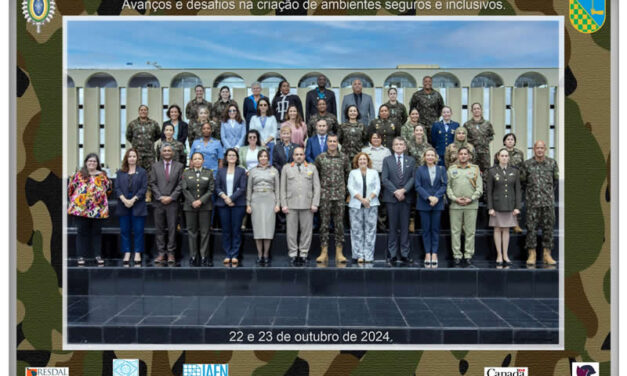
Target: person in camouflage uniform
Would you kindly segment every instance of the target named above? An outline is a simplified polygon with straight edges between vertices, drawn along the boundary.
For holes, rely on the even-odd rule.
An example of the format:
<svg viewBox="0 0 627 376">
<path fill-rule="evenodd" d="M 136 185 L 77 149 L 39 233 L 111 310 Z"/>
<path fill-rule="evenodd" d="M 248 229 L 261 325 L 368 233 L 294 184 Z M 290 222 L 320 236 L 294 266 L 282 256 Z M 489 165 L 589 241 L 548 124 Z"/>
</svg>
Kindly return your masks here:
<svg viewBox="0 0 627 376">
<path fill-rule="evenodd" d="M 424 129 L 422 125 L 418 124 L 414 130 L 413 137 L 407 140 L 408 154 L 413 157 L 416 161 L 416 166 L 418 167 L 424 164 L 424 162 L 422 158 L 424 153 L 427 149 L 432 147 L 427 141 Z"/>
<path fill-rule="evenodd" d="M 163 132 L 165 136 L 165 139 L 161 139 L 161 138 L 154 143 L 154 149 L 157 156 L 157 160 L 160 161 L 161 160 L 161 156 L 160 152 L 162 144 L 168 142 L 172 147 L 173 154 L 172 156 L 172 160 L 180 162 L 186 165 L 186 155 L 185 148 L 184 144 L 177 140 L 173 137 L 174 131 L 174 126 L 171 124 L 166 124 L 163 128 Z"/>
<path fill-rule="evenodd" d="M 503 144 L 507 150 L 509 154 L 510 159 L 509 160 L 509 165 L 516 168 L 520 168 L 520 167 L 525 160 L 525 156 L 523 152 L 519 149 L 515 148 L 517 140 L 515 134 L 511 133 L 507 133 L 503 138 Z M 495 156 L 494 163 L 498 163 L 498 158 L 497 160 L 498 152 Z"/>
<path fill-rule="evenodd" d="M 390 119 L 390 113 L 388 105 L 382 104 L 379 109 L 379 117 L 371 121 L 367 129 L 367 139 L 369 139 L 371 134 L 376 132 L 382 137 L 383 145 L 392 150 L 392 147 L 394 138 L 400 135 L 401 124 L 396 123 Z"/>
<path fill-rule="evenodd" d="M 131 121 L 126 128 L 127 149 L 131 147 L 128 143 L 132 144 L 132 147 L 136 149 L 141 162 L 141 167 L 145 169 L 149 175 L 152 165 L 155 161 L 156 156 L 154 148 L 154 144 L 161 136 L 161 128 L 157 122 L 148 117 L 149 108 L 145 105 L 141 105 L 139 108 L 139 117 Z"/>
<path fill-rule="evenodd" d="M 317 121 L 321 119 L 325 119 L 327 123 L 329 133 L 338 133 L 338 121 L 336 115 L 331 113 L 327 112 L 327 104 L 325 99 L 318 99 L 317 104 L 317 108 L 318 112 L 312 115 L 308 123 L 308 137 L 313 136 L 316 132 L 316 127 Z"/>
<path fill-rule="evenodd" d="M 414 108 L 410 110 L 409 118 L 405 124 L 401 127 L 401 131 L 400 135 L 408 142 L 414 137 L 414 131 L 416 126 L 420 124 L 419 121 L 419 113 L 417 109 Z M 424 125 L 423 128 L 424 131 Z"/>
<path fill-rule="evenodd" d="M 468 142 L 467 137 L 467 131 L 465 127 L 460 127 L 455 130 L 455 141 L 446 148 L 444 156 L 445 160 L 445 165 L 447 169 L 455 163 L 458 155 L 458 151 L 461 147 L 465 147 L 469 150 L 470 154 L 470 158 L 469 162 L 473 162 L 475 154 L 475 149 L 473 145 Z"/>
<path fill-rule="evenodd" d="M 212 134 L 217 136 L 213 137 L 220 141 L 220 123 L 213 122 L 209 118 L 209 108 L 202 106 L 198 108 L 197 113 L 198 114 L 196 119 L 190 121 L 188 131 L 188 141 L 190 148 L 194 141 L 198 139 L 203 137 L 202 132 L 202 125 L 208 122 L 211 126 L 212 130 Z M 217 130 L 217 134 L 215 133 Z"/>
<path fill-rule="evenodd" d="M 219 93 L 219 99 L 214 103 L 212 108 L 210 109 L 211 119 L 215 124 L 219 125 L 226 111 L 229 106 L 234 105 L 239 107 L 235 101 L 231 99 L 231 95 L 230 90 L 228 86 L 221 86 Z M 218 140 L 220 137 L 220 129 L 213 129 L 212 133 Z"/>
<path fill-rule="evenodd" d="M 554 188 L 559 178 L 558 166 L 556 161 L 546 156 L 546 146 L 543 141 L 539 140 L 534 143 L 534 157 L 523 162 L 520 169 L 521 182 L 526 183 L 526 222 L 527 232 L 525 245 L 528 250 L 527 265 L 535 265 L 536 260 L 537 235 L 536 230 L 539 226 L 542 230 L 543 263 L 555 266 L 556 262 L 552 257 L 551 253 L 553 246 L 553 230 L 555 222 Z"/>
<path fill-rule="evenodd" d="M 205 92 L 205 88 L 201 85 L 197 85 L 195 88 L 195 98 L 188 102 L 185 108 L 185 112 L 187 120 L 191 121 L 197 118 L 198 112 L 199 107 L 207 107 L 210 113 L 211 112 L 212 106 L 211 102 L 204 99 Z"/>
<path fill-rule="evenodd" d="M 423 88 L 413 94 L 410 103 L 410 109 L 417 108 L 420 114 L 420 123 L 424 125 L 428 140 L 431 144 L 431 125 L 439 119 L 444 104 L 444 100 L 439 92 L 433 89 L 432 84 L 432 76 L 425 76 L 423 79 Z"/>
<path fill-rule="evenodd" d="M 334 134 L 327 135 L 327 144 L 328 150 L 317 157 L 315 161 L 315 166 L 319 173 L 321 190 L 320 209 L 320 218 L 321 222 L 320 229 L 321 255 L 315 260 L 319 263 L 326 263 L 328 260 L 328 245 L 329 231 L 331 216 L 333 217 L 335 235 L 336 253 L 335 257 L 336 263 L 345 263 L 347 259 L 343 256 L 344 228 L 343 222 L 346 203 L 346 184 L 351 170 L 350 163 L 346 155 L 338 150 L 338 137 Z"/>
<path fill-rule="evenodd" d="M 347 155 L 350 162 L 362 150 L 366 136 L 365 127 L 362 123 L 358 122 L 359 114 L 358 108 L 354 105 L 351 105 L 346 108 L 346 116 L 349 120 L 341 125 L 340 125 L 338 134 L 340 145 L 341 143 L 343 153 Z"/>
<path fill-rule="evenodd" d="M 472 119 L 468 120 L 463 126 L 467 131 L 468 142 L 474 146 L 475 150 L 475 163 L 479 166 L 482 173 L 486 171 L 491 167 L 490 160 L 490 143 L 493 139 L 494 135 L 494 131 L 491 123 L 483 118 L 482 113 L 482 108 L 480 103 L 473 103 L 471 107 L 472 115 Z"/>
<path fill-rule="evenodd" d="M 388 94 L 389 100 L 385 103 L 388 107 L 390 112 L 390 119 L 396 124 L 401 125 L 406 123 L 407 119 L 407 110 L 404 104 L 397 101 L 397 89 L 394 87 L 390 87 L 388 90 Z"/>
</svg>

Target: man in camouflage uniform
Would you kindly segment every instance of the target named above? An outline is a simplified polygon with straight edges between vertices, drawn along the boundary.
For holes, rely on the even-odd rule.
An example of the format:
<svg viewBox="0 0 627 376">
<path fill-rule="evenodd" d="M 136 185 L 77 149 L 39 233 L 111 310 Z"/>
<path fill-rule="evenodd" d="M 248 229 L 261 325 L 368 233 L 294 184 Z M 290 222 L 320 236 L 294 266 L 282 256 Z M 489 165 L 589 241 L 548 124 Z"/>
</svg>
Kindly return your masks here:
<svg viewBox="0 0 627 376">
<path fill-rule="evenodd" d="M 128 125 L 126 130 L 127 150 L 132 146 L 129 143 L 136 149 L 141 162 L 141 166 L 147 171 L 148 175 L 151 171 L 151 167 L 155 160 L 156 156 L 154 148 L 154 144 L 161 136 L 161 128 L 157 122 L 148 117 L 148 107 L 142 104 L 139 108 L 139 117 L 131 121 Z"/>
<path fill-rule="evenodd" d="M 315 161 L 315 166 L 319 173 L 321 190 L 320 209 L 320 218 L 321 222 L 320 229 L 321 255 L 315 260 L 319 263 L 326 263 L 328 260 L 328 244 L 330 221 L 332 214 L 335 231 L 336 257 L 336 264 L 341 263 L 345 263 L 346 259 L 343 255 L 344 231 L 343 221 L 346 202 L 346 185 L 350 171 L 350 164 L 347 156 L 338 150 L 338 137 L 334 134 L 327 135 L 327 144 L 328 150 L 317 157 Z"/>
<path fill-rule="evenodd" d="M 308 123 L 308 137 L 313 136 L 316 132 L 316 125 L 318 120 L 322 119 L 326 120 L 328 128 L 327 128 L 329 133 L 338 133 L 338 121 L 335 115 L 327 111 L 327 102 L 323 99 L 319 99 L 317 102 L 317 113 L 311 115 L 310 119 Z"/>
<path fill-rule="evenodd" d="M 197 118 L 197 112 L 199 107 L 204 106 L 208 108 L 210 114 L 212 109 L 212 104 L 204 99 L 205 92 L 205 88 L 201 85 L 197 85 L 195 88 L 195 98 L 188 102 L 185 109 L 186 117 L 189 122 Z"/>
<path fill-rule="evenodd" d="M 431 125 L 438 120 L 444 105 L 444 101 L 440 93 L 432 88 L 432 76 L 425 76 L 423 79 L 423 88 L 412 95 L 410 102 L 409 111 L 413 108 L 417 108 L 420 114 L 419 123 L 423 125 L 425 129 L 429 143 L 432 144 L 431 137 Z"/>
<path fill-rule="evenodd" d="M 537 227 L 542 227 L 543 263 L 555 266 L 556 262 L 552 257 L 551 253 L 553 246 L 553 230 L 555 222 L 554 195 L 554 187 L 559 177 L 558 168 L 556 161 L 546 156 L 546 144 L 539 139 L 534 145 L 534 157 L 524 162 L 520 168 L 521 181 L 526 183 L 526 225 L 527 229 L 526 244 L 528 251 L 527 265 L 535 265 L 536 259 L 537 235 L 536 231 Z"/>
</svg>

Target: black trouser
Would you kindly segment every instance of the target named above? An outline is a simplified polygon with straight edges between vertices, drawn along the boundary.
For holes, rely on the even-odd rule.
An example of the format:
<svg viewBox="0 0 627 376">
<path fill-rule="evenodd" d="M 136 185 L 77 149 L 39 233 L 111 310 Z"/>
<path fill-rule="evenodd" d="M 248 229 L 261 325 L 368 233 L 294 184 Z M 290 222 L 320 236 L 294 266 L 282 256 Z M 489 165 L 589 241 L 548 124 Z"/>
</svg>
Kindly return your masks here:
<svg viewBox="0 0 627 376">
<path fill-rule="evenodd" d="M 176 238 L 175 238 L 178 215 L 178 202 L 172 201 L 169 205 L 164 205 L 159 202 L 154 204 L 154 216 L 155 226 L 157 231 L 155 236 L 156 244 L 159 256 L 165 255 L 166 251 L 169 254 L 174 255 L 176 248 Z"/>
<path fill-rule="evenodd" d="M 84 258 L 88 258 L 90 255 L 89 249 L 92 248 L 94 257 L 101 257 L 101 250 L 102 238 L 101 234 L 102 226 L 102 220 L 93 218 L 81 217 L 77 216 L 76 219 L 77 226 L 76 247 L 78 257 Z"/>
</svg>

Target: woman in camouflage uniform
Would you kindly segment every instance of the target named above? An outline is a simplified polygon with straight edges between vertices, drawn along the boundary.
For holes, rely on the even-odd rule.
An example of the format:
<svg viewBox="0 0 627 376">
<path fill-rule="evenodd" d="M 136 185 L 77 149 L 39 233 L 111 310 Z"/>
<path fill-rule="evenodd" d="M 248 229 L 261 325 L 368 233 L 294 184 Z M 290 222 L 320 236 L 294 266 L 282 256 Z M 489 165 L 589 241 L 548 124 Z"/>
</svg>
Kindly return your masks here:
<svg viewBox="0 0 627 376">
<path fill-rule="evenodd" d="M 212 135 L 214 134 L 213 123 L 209 119 L 209 111 L 208 107 L 200 106 L 197 111 L 197 118 L 190 121 L 188 131 L 188 141 L 190 148 L 194 141 L 202 137 L 202 125 L 207 122 L 210 122 L 212 126 Z"/>
<path fill-rule="evenodd" d="M 345 109 L 345 115 L 348 121 L 340 125 L 338 132 L 339 141 L 342 146 L 342 152 L 346 154 L 351 162 L 364 146 L 365 136 L 365 126 L 357 120 L 360 118 L 359 109 L 355 105 L 351 105 Z"/>
<path fill-rule="evenodd" d="M 391 150 L 394 138 L 400 135 L 400 124 L 395 123 L 395 121 L 390 118 L 390 112 L 389 108 L 385 103 L 379 107 L 379 114 L 378 118 L 371 121 L 367 131 L 368 138 L 373 133 L 378 133 L 382 138 L 384 146 Z"/>
<path fill-rule="evenodd" d="M 215 138 L 220 139 L 220 132 L 219 125 L 222 118 L 229 114 L 225 114 L 229 106 L 233 105 L 237 106 L 237 103 L 231 99 L 231 94 L 230 90 L 228 86 L 221 86 L 219 93 L 219 98 L 213 105 L 211 112 L 211 118 L 214 123 L 218 125 L 218 129 L 213 129 L 212 132 Z"/>
<path fill-rule="evenodd" d="M 507 133 L 503 138 L 503 144 L 507 150 L 509 154 L 509 165 L 516 168 L 519 168 L 525 160 L 525 156 L 523 152 L 519 149 L 515 148 L 517 142 L 515 134 L 511 133 Z M 498 164 L 498 152 L 494 159 L 494 164 Z"/>
<path fill-rule="evenodd" d="M 388 96 L 389 100 L 385 103 L 388 107 L 390 112 L 390 119 L 395 122 L 399 126 L 403 124 L 407 121 L 407 110 L 405 106 L 401 103 L 397 101 L 397 89 L 394 87 L 390 87 L 388 90 Z"/>
<path fill-rule="evenodd" d="M 470 156 L 469 163 L 473 161 L 475 157 L 475 149 L 473 145 L 468 142 L 467 137 L 467 132 L 465 127 L 458 127 L 455 132 L 455 141 L 446 148 L 445 155 L 445 165 L 447 169 L 456 162 L 458 150 L 462 147 L 466 147 L 469 151 L 471 155 Z"/>
<path fill-rule="evenodd" d="M 471 106 L 472 118 L 462 125 L 468 131 L 467 139 L 475 148 L 474 158 L 482 173 L 490 168 L 490 164 L 489 151 L 490 143 L 493 139 L 494 135 L 493 127 L 491 123 L 483 118 L 482 111 L 482 107 L 480 103 L 473 103 Z"/>
<path fill-rule="evenodd" d="M 178 161 L 186 165 L 186 157 L 185 146 L 181 142 L 177 140 L 173 137 L 174 133 L 174 126 L 171 124 L 165 124 L 163 128 L 164 139 L 160 139 L 155 142 L 154 145 L 155 152 L 157 156 L 157 160 L 161 160 L 161 156 L 160 151 L 162 144 L 168 142 L 172 147 L 173 153 L 172 160 Z"/>
<path fill-rule="evenodd" d="M 410 110 L 409 118 L 405 124 L 401 128 L 401 136 L 408 142 L 414 138 L 414 132 L 415 128 L 419 123 L 419 118 L 420 118 L 418 110 L 414 108 Z"/>
<path fill-rule="evenodd" d="M 421 166 L 424 162 L 422 157 L 427 148 L 433 147 L 428 143 L 424 128 L 422 125 L 419 124 L 414 128 L 413 137 L 407 141 L 408 151 L 409 155 L 413 157 L 416 161 L 416 166 Z"/>
</svg>

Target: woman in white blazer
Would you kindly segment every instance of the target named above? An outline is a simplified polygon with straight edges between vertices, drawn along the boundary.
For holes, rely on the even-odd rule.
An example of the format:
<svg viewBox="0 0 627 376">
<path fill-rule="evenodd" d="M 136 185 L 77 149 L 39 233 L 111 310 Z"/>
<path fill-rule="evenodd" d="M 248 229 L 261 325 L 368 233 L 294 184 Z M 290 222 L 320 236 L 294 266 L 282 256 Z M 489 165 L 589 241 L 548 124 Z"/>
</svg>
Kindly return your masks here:
<svg viewBox="0 0 627 376">
<path fill-rule="evenodd" d="M 372 168 L 372 161 L 366 153 L 360 152 L 353 158 L 353 169 L 349 175 L 348 182 L 348 189 L 351 198 L 348 205 L 351 227 L 351 236 L 352 258 L 359 263 L 369 263 L 373 261 L 376 236 L 376 229 L 378 214 L 378 206 L 380 205 L 378 197 L 381 189 L 380 180 L 378 172 Z"/>
</svg>

